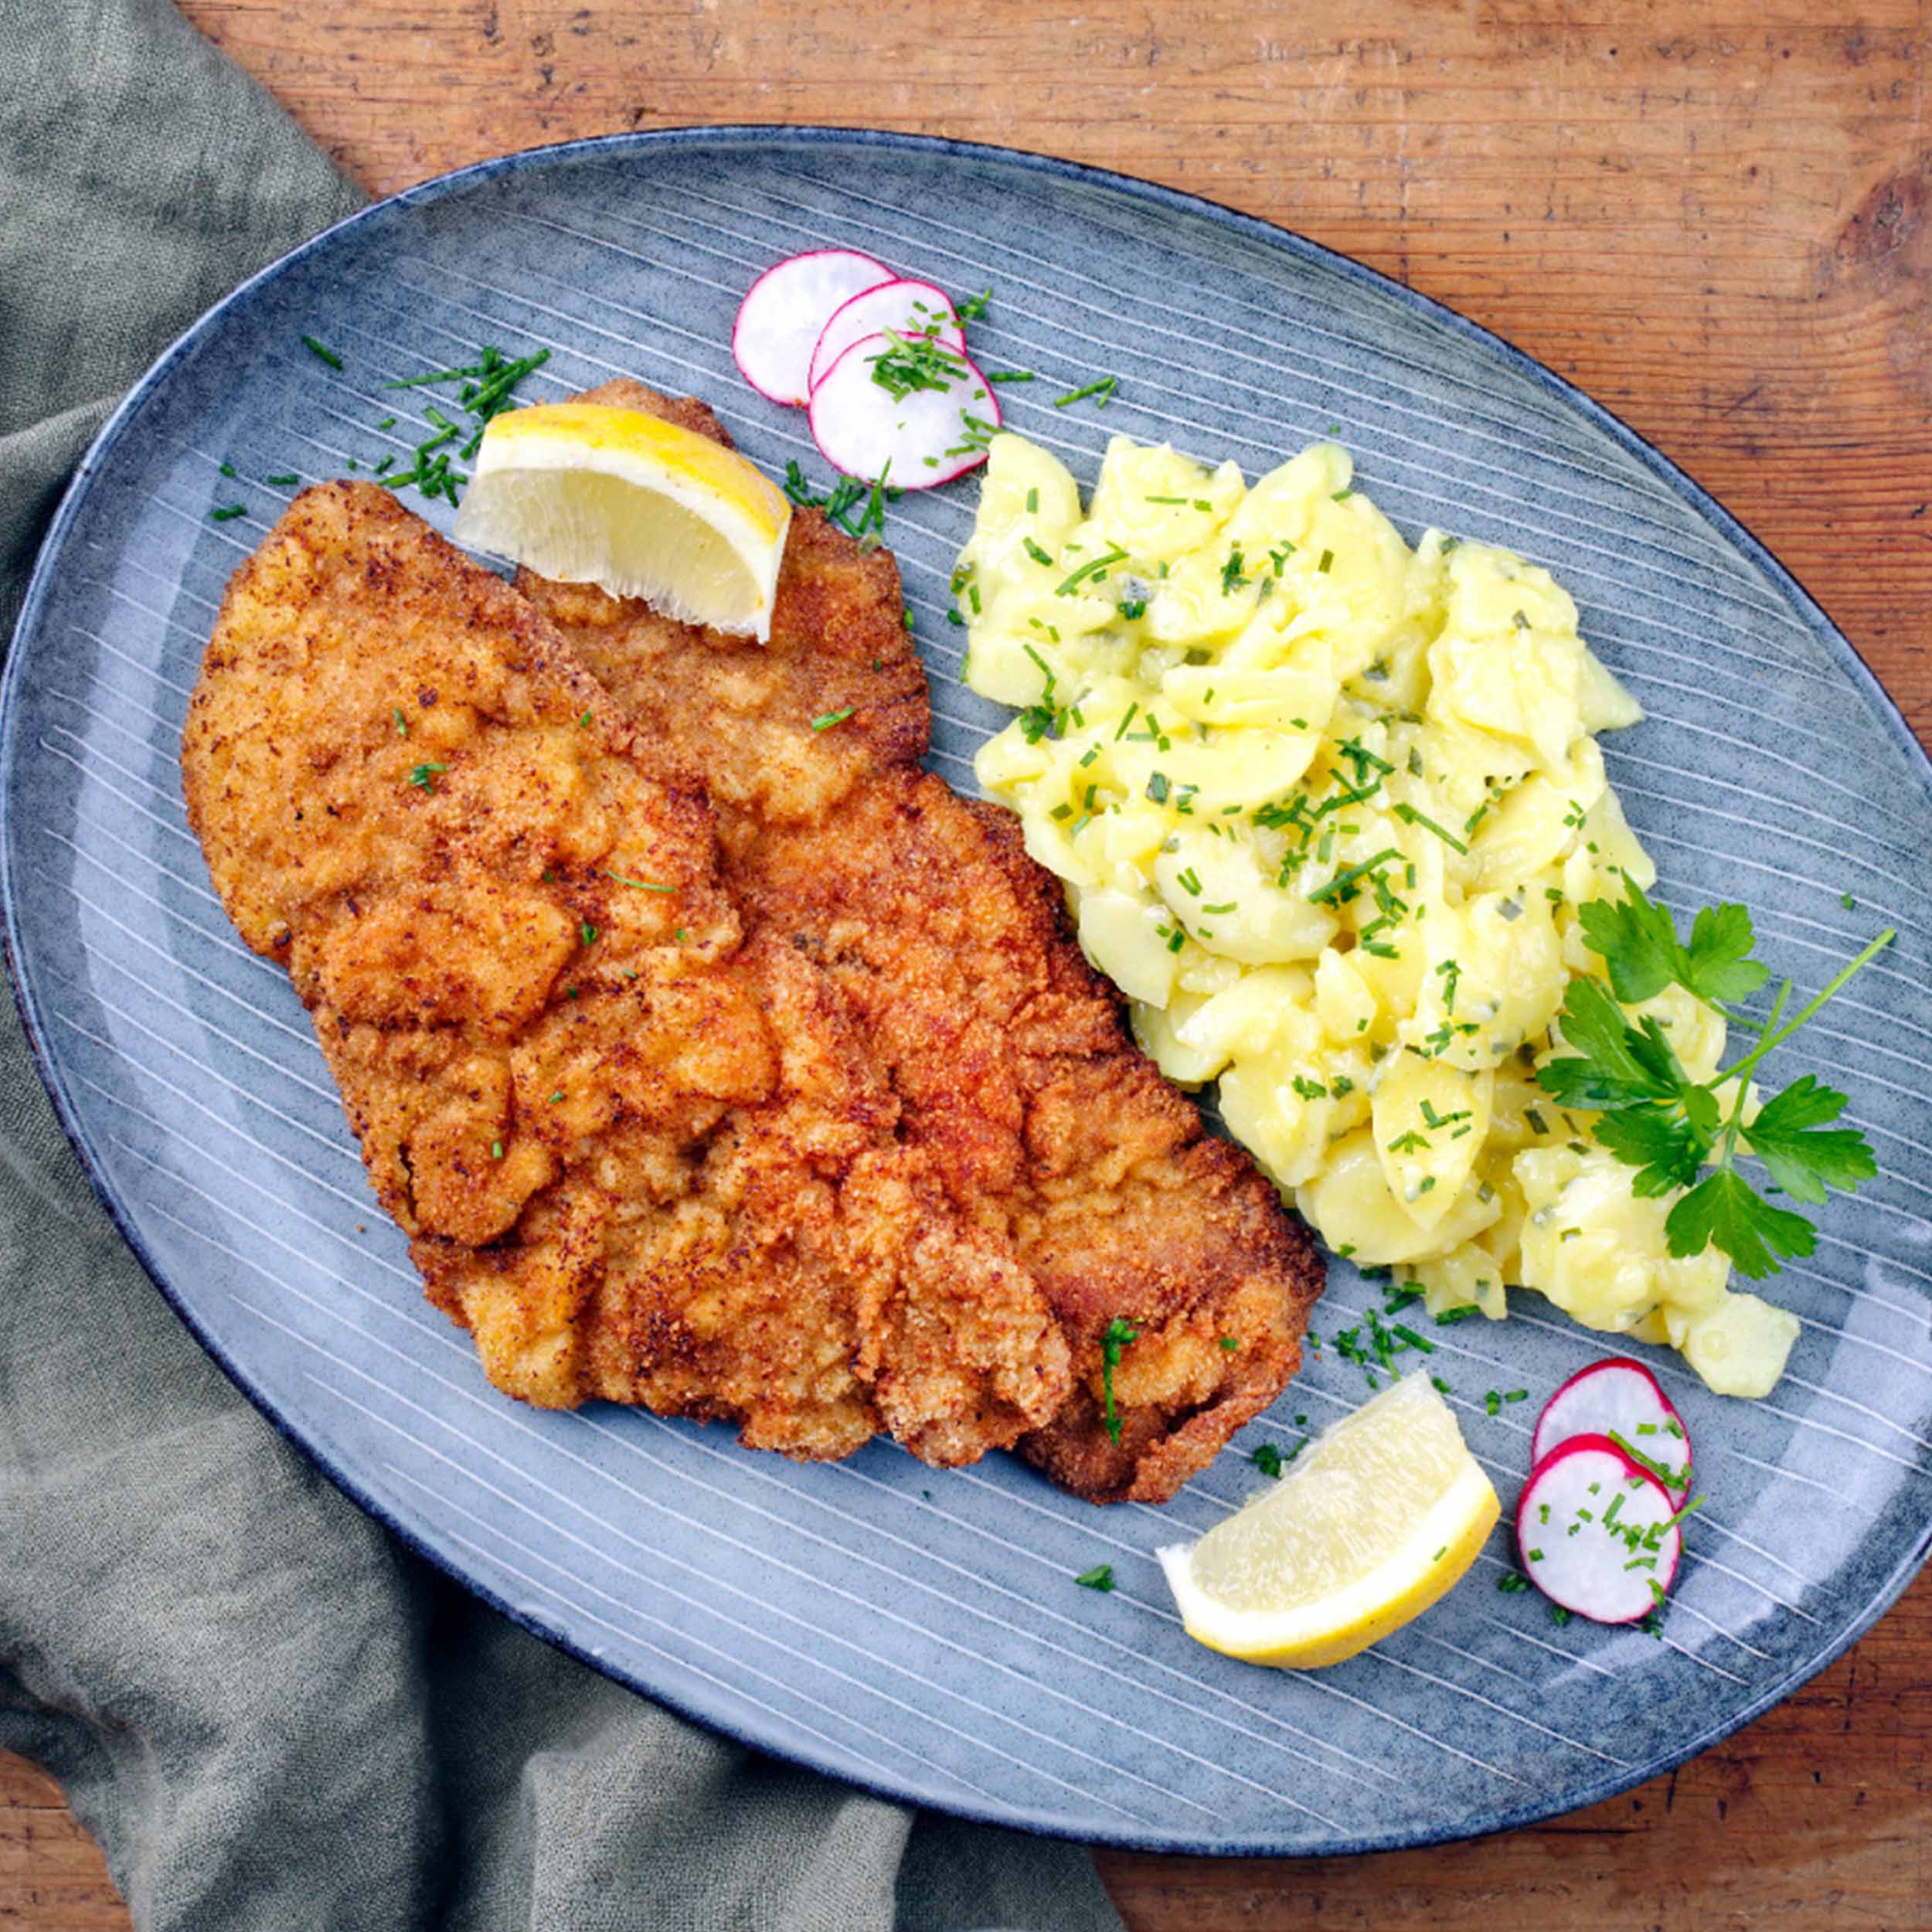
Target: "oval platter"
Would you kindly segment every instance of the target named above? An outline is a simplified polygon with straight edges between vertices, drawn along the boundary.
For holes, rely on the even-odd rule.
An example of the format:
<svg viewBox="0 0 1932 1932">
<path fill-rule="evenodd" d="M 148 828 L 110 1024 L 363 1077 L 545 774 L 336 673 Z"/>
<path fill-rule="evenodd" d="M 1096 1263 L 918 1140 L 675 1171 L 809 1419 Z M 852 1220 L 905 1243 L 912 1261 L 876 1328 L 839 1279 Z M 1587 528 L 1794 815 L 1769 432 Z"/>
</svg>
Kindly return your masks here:
<svg viewBox="0 0 1932 1932">
<path fill-rule="evenodd" d="M 26 1019 L 55 1103 L 103 1198 L 164 1293 L 239 1385 L 361 1504 L 529 1628 L 705 1723 L 885 1794 L 985 1819 L 1128 1846 L 1226 1853 L 1330 1853 L 1437 1841 L 1532 1821 L 1611 1794 L 1683 1759 L 1767 1708 L 1838 1654 L 1894 1599 L 1925 1556 L 1932 1511 L 1932 788 L 1923 753 L 1845 641 L 1785 572 L 1719 506 L 1606 412 L 1496 338 L 1375 274 L 1260 222 L 1122 178 L 997 149 L 827 129 L 732 128 L 618 137 L 488 162 L 377 204 L 298 250 L 230 296 L 163 355 L 106 426 L 56 518 L 6 668 L 0 764 L 5 922 Z M 809 247 L 856 247 L 962 294 L 992 289 L 975 345 L 991 366 L 1051 372 L 1003 391 L 1010 422 L 1092 479 L 1110 434 L 1163 440 L 1257 471 L 1325 433 L 1355 452 L 1361 483 L 1412 538 L 1429 523 L 1507 545 L 1551 569 L 1579 600 L 1585 633 L 1648 713 L 1605 746 L 1611 773 L 1676 910 L 1747 897 L 1773 968 L 1813 987 L 1883 923 L 1900 940 L 1786 1056 L 1849 1089 L 1882 1174 L 1822 1213 L 1818 1251 L 1770 1284 L 1804 1324 L 1787 1376 L 1766 1402 L 1720 1401 L 1667 1356 L 1655 1363 L 1694 1432 L 1708 1496 L 1660 1637 L 1550 1621 L 1538 1597 L 1505 1593 L 1502 1531 L 1444 1607 L 1340 1668 L 1303 1675 L 1251 1670 L 1196 1648 L 1179 1628 L 1151 1553 L 1215 1523 L 1260 1479 L 1242 1449 L 1291 1446 L 1362 1399 L 1364 1375 L 1332 1347 L 1172 1505 L 1092 1508 L 1008 1458 L 937 1473 L 879 1444 L 844 1464 L 802 1468 L 738 1450 L 726 1432 L 628 1412 L 532 1413 L 487 1386 L 468 1342 L 424 1302 L 400 1234 L 375 1210 L 320 1053 L 284 975 L 242 948 L 216 901 L 182 810 L 178 732 L 224 582 L 303 481 L 411 458 L 427 393 L 381 384 L 498 347 L 551 355 L 520 393 L 548 400 L 621 373 L 707 399 L 753 459 L 824 475 L 802 423 L 737 379 L 727 345 L 740 294 L 775 258 Z M 1437 1329 L 1435 1358 L 1471 1444 L 1512 1506 L 1540 1399 L 1611 1345 L 1522 1294 L 1509 1321 Z M 896 503 L 887 522 L 937 699 L 935 768 L 969 789 L 971 751 L 1002 716 L 962 690 L 945 588 L 976 494 L 971 482 Z M 1359 1323 L 1379 1292 L 1338 1261 L 1313 1325 L 1325 1338 Z M 1053 396 L 1111 376 L 1112 402 L 1056 409 Z M 1104 1561 L 1119 1585 L 1103 1596 L 1072 1580 Z"/>
</svg>

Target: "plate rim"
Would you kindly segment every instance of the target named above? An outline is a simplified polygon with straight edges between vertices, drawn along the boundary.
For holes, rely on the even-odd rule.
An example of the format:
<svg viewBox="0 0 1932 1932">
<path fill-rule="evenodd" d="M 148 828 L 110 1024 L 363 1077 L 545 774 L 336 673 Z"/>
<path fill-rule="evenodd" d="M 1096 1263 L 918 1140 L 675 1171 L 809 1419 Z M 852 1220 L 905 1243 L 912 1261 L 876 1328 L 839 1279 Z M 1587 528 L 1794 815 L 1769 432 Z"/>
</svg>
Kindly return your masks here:
<svg viewBox="0 0 1932 1932">
<path fill-rule="evenodd" d="M 1770 580 L 1840 668 L 1906 761 L 1932 803 L 1932 760 L 1889 691 L 1798 577 L 1709 491 L 1614 412 L 1529 353 L 1440 301 L 1283 226 L 1213 200 L 1107 168 L 995 143 L 818 123 L 733 122 L 614 132 L 486 157 L 372 201 L 277 257 L 223 294 L 162 349 L 114 407 L 80 459 L 39 548 L 0 678 L 0 948 L 27 1043 L 60 1126 L 97 1199 L 155 1287 L 198 1344 L 267 1421 L 352 1502 L 420 1556 L 519 1627 L 628 1689 L 710 1731 L 884 1799 L 1050 1838 L 1134 1851 L 1199 1856 L 1341 1856 L 1464 1842 L 1541 1823 L 1607 1800 L 1677 1767 L 1764 1715 L 1844 1655 L 1895 1604 L 1932 1555 L 1932 1521 L 1927 1522 L 1869 1600 L 1822 1648 L 1738 1709 L 1644 1762 L 1566 1788 L 1559 1798 L 1488 1808 L 1456 1825 L 1365 1832 L 1309 1848 L 1247 1834 L 1215 1842 L 1175 1832 L 1082 1829 L 1012 1808 L 934 1801 L 911 1787 L 870 1779 L 806 1748 L 778 1745 L 592 1652 L 563 1629 L 519 1608 L 430 1542 L 298 1430 L 183 1301 L 141 1237 L 67 1089 L 35 990 L 22 974 L 9 810 L 26 647 L 49 602 L 70 532 L 91 486 L 134 416 L 181 360 L 252 293 L 359 226 L 396 209 L 457 196 L 503 175 L 545 168 L 597 154 L 628 156 L 668 148 L 856 146 L 1005 165 L 1107 190 L 1169 213 L 1205 218 L 1258 245 L 1311 261 L 1422 316 L 1506 365 L 1608 435 Z"/>
</svg>

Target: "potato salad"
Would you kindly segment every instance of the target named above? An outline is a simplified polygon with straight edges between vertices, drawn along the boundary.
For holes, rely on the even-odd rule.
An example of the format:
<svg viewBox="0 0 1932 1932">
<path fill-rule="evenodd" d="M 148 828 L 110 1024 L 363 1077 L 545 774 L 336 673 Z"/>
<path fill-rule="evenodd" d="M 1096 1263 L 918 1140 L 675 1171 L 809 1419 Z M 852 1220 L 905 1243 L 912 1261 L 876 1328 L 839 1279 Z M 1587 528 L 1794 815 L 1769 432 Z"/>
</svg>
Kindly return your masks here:
<svg viewBox="0 0 1932 1932">
<path fill-rule="evenodd" d="M 954 580 L 971 688 L 1019 713 L 978 754 L 981 783 L 1019 813 L 1031 853 L 1065 881 L 1085 952 L 1129 997 L 1139 1038 L 1168 1076 L 1191 1086 L 1218 1080 L 1222 1115 L 1335 1253 L 1418 1285 L 1432 1310 L 1506 1313 L 1505 1285 L 1530 1287 L 1591 1328 L 1672 1345 L 1719 1392 L 1761 1395 L 1777 1380 L 1798 1328 L 1789 1314 L 1729 1287 L 1730 1262 L 1716 1249 L 1673 1259 L 1663 1224 L 1679 1191 L 1645 1199 L 1622 1165 L 1536 1083 L 1570 979 L 1604 968 L 1583 943 L 1576 909 L 1655 876 L 1607 784 L 1596 734 L 1637 722 L 1639 707 L 1581 641 L 1573 601 L 1547 573 L 1499 549 L 1428 530 L 1412 548 L 1353 482 L 1350 457 L 1332 444 L 1309 448 L 1249 486 L 1238 468 L 1116 438 L 1086 508 L 1069 470 L 1023 438 L 995 437 L 976 524 Z M 1675 985 L 1626 1012 L 1658 1019 L 1690 1077 L 1713 1079 L 1725 1045 L 1722 1016 Z"/>
</svg>

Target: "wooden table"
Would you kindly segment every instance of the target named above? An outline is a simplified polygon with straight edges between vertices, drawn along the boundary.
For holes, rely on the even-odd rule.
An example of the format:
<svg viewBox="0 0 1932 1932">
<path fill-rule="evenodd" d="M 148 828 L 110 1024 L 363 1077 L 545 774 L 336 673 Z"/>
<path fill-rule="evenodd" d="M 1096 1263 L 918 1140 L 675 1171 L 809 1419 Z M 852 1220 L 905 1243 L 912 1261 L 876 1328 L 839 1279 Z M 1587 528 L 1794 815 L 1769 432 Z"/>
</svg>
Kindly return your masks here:
<svg viewBox="0 0 1932 1932">
<path fill-rule="evenodd" d="M 371 190 L 384 193 L 485 155 L 611 130 L 716 121 L 819 121 L 991 140 L 1075 158 L 1192 190 L 1294 228 L 1445 301 L 1568 375 L 1656 442 L 1742 517 L 1821 598 L 1929 741 L 1932 734 L 1932 0 L 1885 0 L 1828 27 L 1828 0 L 1084 0 L 1076 11 L 1012 0 L 832 5 L 815 0 L 185 0 L 185 10 Z M 1775 1713 L 1672 1776 L 1563 1821 L 1488 1842 L 1352 1860 L 1203 1862 L 1104 1854 L 1100 1867 L 1134 1932 L 1492 1927 L 1594 1929 L 1923 1928 L 1932 1921 L 1932 1574 L 1860 1646 Z M 32 1767 L 0 1757 L 0 1923 L 65 1932 L 128 1924 L 94 1847 Z"/>
</svg>

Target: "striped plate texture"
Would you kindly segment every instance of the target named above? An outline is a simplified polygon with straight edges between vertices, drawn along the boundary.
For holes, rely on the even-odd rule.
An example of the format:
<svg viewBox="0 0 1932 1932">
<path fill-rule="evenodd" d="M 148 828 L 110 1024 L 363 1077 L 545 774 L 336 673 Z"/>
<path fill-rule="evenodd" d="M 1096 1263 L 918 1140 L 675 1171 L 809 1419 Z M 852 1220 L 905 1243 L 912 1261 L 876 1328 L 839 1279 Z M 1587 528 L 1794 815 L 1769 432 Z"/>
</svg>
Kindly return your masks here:
<svg viewBox="0 0 1932 1932">
<path fill-rule="evenodd" d="M 239 1383 L 363 1505 L 531 1628 L 707 1723 L 877 1791 L 972 1815 L 1124 1845 L 1235 1852 L 1322 1852 L 1432 1841 L 1540 1818 L 1624 1787 L 1738 1726 L 1831 1659 L 1896 1596 L 1925 1554 L 1932 1490 L 1932 1017 L 1927 1004 L 1932 802 L 1924 758 L 1845 642 L 1779 566 L 1714 504 L 1615 421 L 1525 358 L 1429 303 L 1291 236 L 1162 190 L 997 150 L 825 131 L 747 129 L 620 138 L 487 164 L 379 204 L 302 249 L 233 294 L 165 354 L 106 428 L 56 519 L 6 672 L 4 910 L 26 1012 L 49 1084 L 101 1192 L 161 1287 Z M 1665 1355 L 1655 1365 L 1692 1427 L 1708 1495 L 1660 1638 L 1550 1621 L 1539 1597 L 1498 1591 L 1509 1563 L 1501 1532 L 1445 1606 L 1346 1666 L 1314 1675 L 1254 1671 L 1193 1647 L 1175 1621 L 1151 1551 L 1217 1522 L 1260 1478 L 1243 1449 L 1294 1444 L 1363 1398 L 1364 1375 L 1328 1348 L 1222 1460 L 1168 1508 L 1087 1506 L 1006 1458 L 942 1475 L 879 1444 L 840 1466 L 802 1468 L 739 1451 L 726 1433 L 617 1410 L 535 1414 L 488 1389 L 464 1338 L 424 1303 L 400 1236 L 373 1208 L 330 1080 L 283 974 L 246 952 L 224 919 L 182 815 L 177 734 L 223 584 L 303 481 L 410 456 L 431 392 L 380 385 L 498 345 L 552 355 L 522 393 L 551 399 L 621 373 L 709 399 L 753 457 L 824 478 L 800 415 L 767 405 L 736 379 L 726 347 L 735 304 L 755 272 L 788 251 L 843 244 L 993 304 L 975 340 L 986 365 L 1043 372 L 1002 392 L 1012 422 L 1091 479 L 1109 434 L 1161 439 L 1257 471 L 1325 431 L 1357 451 L 1362 483 L 1412 536 L 1429 522 L 1511 546 L 1551 568 L 1579 600 L 1587 634 L 1650 714 L 1607 747 L 1611 771 L 1680 915 L 1714 897 L 1747 896 L 1774 966 L 1811 987 L 1883 923 L 1900 940 L 1784 1057 L 1847 1087 L 1883 1171 L 1862 1196 L 1825 1211 L 1817 1253 L 1772 1284 L 1804 1324 L 1787 1377 L 1767 1402 L 1721 1402 Z M 1525 1294 L 1511 1321 L 1435 1330 L 1435 1357 L 1471 1445 L 1513 1506 L 1537 1404 L 1563 1376 L 1614 1349 Z M 962 690 L 944 587 L 975 500 L 971 482 L 899 502 L 888 518 L 940 717 L 934 765 L 958 786 L 998 714 Z M 1338 1262 L 1315 1325 L 1326 1336 L 1359 1320 L 1376 1292 Z M 1056 410 L 1053 396 L 1112 374 L 1117 398 Z M 1072 1579 L 1105 1561 L 1119 1587 L 1101 1596 Z M 1529 1392 L 1490 1416 L 1488 1390 Z"/>
</svg>

